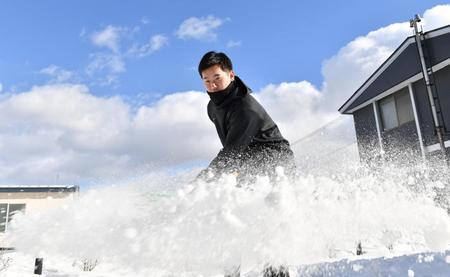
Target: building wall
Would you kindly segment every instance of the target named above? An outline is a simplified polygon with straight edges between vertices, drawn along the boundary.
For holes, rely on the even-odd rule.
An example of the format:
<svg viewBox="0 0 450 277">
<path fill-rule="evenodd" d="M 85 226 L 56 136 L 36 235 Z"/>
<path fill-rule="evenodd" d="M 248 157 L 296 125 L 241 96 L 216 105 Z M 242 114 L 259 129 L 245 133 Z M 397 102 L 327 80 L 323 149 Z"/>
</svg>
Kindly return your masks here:
<svg viewBox="0 0 450 277">
<path fill-rule="evenodd" d="M 386 155 L 386 159 L 391 162 L 398 163 L 404 165 L 408 162 L 413 162 L 417 159 L 421 158 L 420 146 L 415 121 L 413 121 L 403 124 L 396 128 L 382 132 L 383 145 Z"/>
<path fill-rule="evenodd" d="M 25 204 L 25 214 L 37 213 L 46 211 L 53 208 L 57 208 L 69 203 L 75 199 L 78 195 L 78 192 L 0 192 L 0 203 L 17 204 Z M 4 232 L 0 232 L 0 247 L 14 247 L 4 239 Z"/>
<path fill-rule="evenodd" d="M 365 90 L 346 110 L 349 110 L 369 101 L 384 91 L 421 72 L 420 61 L 416 45 L 413 43 L 407 46 L 404 50 Z M 414 120 L 391 130 L 382 131 L 383 148 L 386 152 L 387 158 L 407 159 L 404 155 L 417 157 L 421 155 L 416 126 Z M 369 105 L 353 113 L 358 144 L 361 160 L 370 161 L 379 157 L 379 152 L 378 138 L 375 119 L 372 105 Z M 422 136 L 425 147 L 438 144 L 431 107 L 424 79 L 412 83 L 412 87 Z M 433 74 L 432 79 L 435 91 L 438 97 L 441 113 L 440 120 L 445 128 L 444 140 L 450 140 L 450 66 L 446 66 Z M 432 38 L 426 35 L 424 46 L 425 55 L 429 66 L 438 64 L 450 58 L 450 33 L 446 33 Z M 450 156 L 450 148 L 446 151 Z M 434 153 L 427 153 L 431 157 Z"/>
<path fill-rule="evenodd" d="M 422 79 L 413 84 L 413 90 L 416 101 L 416 105 L 421 128 L 422 135 L 425 146 L 438 143 L 434 123 L 430 102 L 424 80 Z M 450 131 L 450 66 L 448 66 L 434 73 L 434 77 L 436 89 L 442 113 L 442 118 L 447 131 L 445 136 L 445 140 L 449 140 L 450 138 L 448 131 Z"/>
<path fill-rule="evenodd" d="M 372 104 L 354 112 L 354 121 L 356 133 L 358 148 L 360 154 L 360 158 L 363 163 L 369 163 L 376 162 L 379 158 L 380 153 L 380 149 L 376 124 L 374 113 Z"/>
<path fill-rule="evenodd" d="M 424 80 L 420 79 L 419 81 L 413 83 L 412 86 L 416 104 L 417 115 L 419 119 L 422 136 L 425 145 L 431 145 L 437 143 L 437 139 L 435 134 L 435 130 L 432 112 L 430 103 L 425 84 Z"/>
<path fill-rule="evenodd" d="M 12 193 L 0 193 L 0 203 L 18 204 L 22 203 L 26 204 L 26 213 L 33 212 L 37 212 L 45 210 L 51 208 L 60 206 L 69 201 L 73 200 L 76 194 L 72 192 L 40 192 L 36 193 L 20 192 L 14 192 Z"/>
<path fill-rule="evenodd" d="M 434 73 L 435 84 L 437 92 L 442 113 L 445 128 L 447 132 L 446 139 L 450 139 L 450 94 L 450 66 L 448 66 Z M 450 48 L 450 41 L 447 47 Z M 450 50 L 446 51 L 450 52 Z"/>
<path fill-rule="evenodd" d="M 381 135 L 385 159 L 391 162 L 402 164 L 406 162 L 412 162 L 417 159 L 421 159 L 421 152 L 416 125 L 414 120 L 412 120 L 392 129 L 383 130 L 383 126 L 380 126 Z M 382 159 L 380 154 L 381 148 L 380 148 L 373 105 L 369 105 L 354 112 L 354 118 L 356 133 L 361 160 L 366 163 L 377 165 Z M 407 92 L 407 88 L 404 88 L 397 93 L 403 92 Z M 381 112 L 380 110 L 380 125 L 382 125 Z"/>
<path fill-rule="evenodd" d="M 420 146 L 415 121 L 411 121 L 396 128 L 385 131 L 381 131 L 382 140 L 387 159 L 391 161 L 413 161 L 421 157 Z M 379 150 L 378 137 L 375 118 L 373 112 L 373 106 L 369 105 L 353 113 L 354 117 L 356 133 L 361 160 L 366 162 L 370 162 L 379 158 Z M 412 84 L 421 131 L 425 146 L 432 145 L 438 143 L 430 104 L 427 91 L 424 80 L 422 79 Z M 450 130 L 450 66 L 448 66 L 434 73 L 434 77 L 436 89 L 439 99 L 439 104 L 441 108 L 443 121 L 445 124 L 446 130 Z M 444 137 L 445 140 L 450 140 L 449 132 Z M 433 158 L 433 154 L 427 154 L 427 157 Z M 450 152 L 449 148 L 447 152 Z"/>
<path fill-rule="evenodd" d="M 430 61 L 431 65 L 434 65 L 439 63 L 449 58 L 450 58 L 450 53 L 449 49 L 450 41 L 450 33 L 446 33 L 432 38 L 429 38 L 427 34 L 425 35 L 426 39 L 424 45 L 424 49 L 426 50 L 426 54 L 430 57 Z"/>
</svg>

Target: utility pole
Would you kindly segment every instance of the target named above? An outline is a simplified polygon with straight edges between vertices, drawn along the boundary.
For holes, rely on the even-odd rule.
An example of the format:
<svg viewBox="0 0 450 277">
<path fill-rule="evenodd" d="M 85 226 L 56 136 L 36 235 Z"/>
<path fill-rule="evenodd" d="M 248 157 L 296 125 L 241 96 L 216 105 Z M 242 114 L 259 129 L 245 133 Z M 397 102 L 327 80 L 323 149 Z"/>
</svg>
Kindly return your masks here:
<svg viewBox="0 0 450 277">
<path fill-rule="evenodd" d="M 415 38 L 417 47 L 419 54 L 422 70 L 431 107 L 433 118 L 434 123 L 437 136 L 440 147 L 441 153 L 447 165 L 449 165 L 449 161 L 447 156 L 446 151 L 443 134 L 443 127 L 440 122 L 438 116 L 438 112 L 436 106 L 435 98 L 433 94 L 432 85 L 433 85 L 430 80 L 430 76 L 432 72 L 432 68 L 427 66 L 424 55 L 423 46 L 423 41 L 425 40 L 423 32 L 418 30 L 418 23 L 422 21 L 417 13 L 414 18 L 410 20 L 410 27 L 414 29 Z"/>
</svg>

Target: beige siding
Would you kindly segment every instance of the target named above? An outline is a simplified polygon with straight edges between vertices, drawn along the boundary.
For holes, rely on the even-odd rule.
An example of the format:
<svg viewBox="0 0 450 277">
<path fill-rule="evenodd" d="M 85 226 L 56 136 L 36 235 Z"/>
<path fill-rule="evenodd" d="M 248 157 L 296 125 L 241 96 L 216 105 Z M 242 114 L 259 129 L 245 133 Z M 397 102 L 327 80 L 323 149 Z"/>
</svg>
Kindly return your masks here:
<svg viewBox="0 0 450 277">
<path fill-rule="evenodd" d="M 63 206 L 63 205 L 72 201 L 78 196 L 78 192 L 10 192 L 6 193 L 4 192 L 0 192 L 0 203 L 15 204 L 25 204 L 25 214 L 29 214 L 37 212 L 42 212 L 46 210 Z M 0 247 L 14 247 L 8 243 L 4 239 L 4 233 L 0 233 Z"/>
</svg>

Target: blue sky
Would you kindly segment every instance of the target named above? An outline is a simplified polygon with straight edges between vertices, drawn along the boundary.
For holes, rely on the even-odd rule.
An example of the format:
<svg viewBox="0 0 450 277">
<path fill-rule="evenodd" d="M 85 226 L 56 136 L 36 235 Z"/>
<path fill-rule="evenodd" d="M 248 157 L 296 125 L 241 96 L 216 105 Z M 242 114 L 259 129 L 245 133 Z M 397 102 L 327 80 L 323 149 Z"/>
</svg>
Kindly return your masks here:
<svg viewBox="0 0 450 277">
<path fill-rule="evenodd" d="M 226 51 L 233 59 L 237 73 L 243 77 L 255 90 L 272 83 L 306 80 L 319 87 L 322 81 L 321 69 L 323 61 L 331 57 L 343 46 L 354 38 L 391 23 L 406 21 L 415 14 L 433 6 L 447 1 L 347 1 L 162 1 L 136 1 L 124 3 L 109 1 L 1 1 L 0 32 L 3 41 L 0 45 L 0 81 L 3 85 L 3 91 L 24 91 L 34 85 L 45 84 L 51 77 L 38 72 L 53 65 L 77 75 L 71 80 L 87 84 L 93 93 L 99 95 L 113 95 L 118 94 L 133 98 L 139 95 L 151 100 L 173 92 L 191 90 L 203 90 L 195 69 L 202 54 L 209 50 Z M 120 45 L 121 56 L 133 43 L 144 44 L 157 33 L 167 37 L 167 44 L 160 49 L 142 58 L 125 58 L 122 71 L 116 74 L 114 83 L 105 84 L 104 77 L 109 74 L 106 70 L 87 76 L 86 69 L 95 53 L 110 53 L 107 48 L 94 45 L 91 40 L 93 33 L 103 31 L 108 26 L 125 29 Z M 218 36 L 214 39 L 198 38 L 179 39 L 175 33 L 186 19 L 193 17 L 206 19 L 209 15 L 221 21 L 220 25 L 210 31 Z M 228 42 L 236 42 L 235 47 L 227 47 Z"/>
<path fill-rule="evenodd" d="M 294 142 L 330 122 L 344 122 L 333 132 L 332 141 L 324 140 L 314 146 L 321 150 L 324 144 L 339 147 L 355 144 L 351 117 L 338 115 L 337 110 L 345 101 L 412 32 L 408 20 L 417 13 L 423 15 L 423 28 L 429 30 L 450 24 L 450 4 L 443 1 L 310 1 L 222 1 L 135 1 L 125 4 L 103 1 L 0 1 L 0 184 L 79 184 L 106 183 L 161 171 L 172 172 L 206 166 L 221 148 L 215 129 L 206 114 L 207 97 L 196 69 L 199 60 L 204 53 L 211 50 L 225 51 L 233 60 L 236 73 L 254 90 L 254 94 L 275 121 L 286 139 Z M 297 159 L 302 159 L 301 145 L 295 145 L 294 150 Z"/>
</svg>

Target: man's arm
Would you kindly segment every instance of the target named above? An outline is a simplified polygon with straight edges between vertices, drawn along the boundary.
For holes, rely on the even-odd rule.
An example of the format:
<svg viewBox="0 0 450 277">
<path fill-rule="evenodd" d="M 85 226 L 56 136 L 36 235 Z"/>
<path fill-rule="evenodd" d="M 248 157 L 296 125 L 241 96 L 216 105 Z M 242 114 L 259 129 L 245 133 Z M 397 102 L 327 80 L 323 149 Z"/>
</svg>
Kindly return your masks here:
<svg viewBox="0 0 450 277">
<path fill-rule="evenodd" d="M 249 145 L 263 126 L 264 122 L 263 118 L 256 112 L 248 108 L 244 108 L 237 104 L 231 111 L 227 121 L 228 131 L 223 148 L 211 162 L 206 170 L 202 171 L 200 175 L 207 176 L 208 170 L 215 175 L 225 173 L 238 172 L 242 164 L 245 159 L 246 151 Z"/>
</svg>

